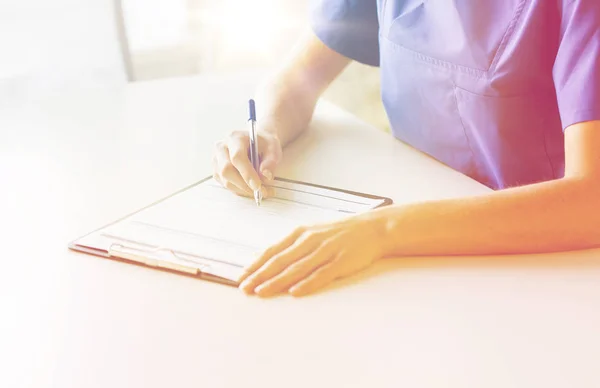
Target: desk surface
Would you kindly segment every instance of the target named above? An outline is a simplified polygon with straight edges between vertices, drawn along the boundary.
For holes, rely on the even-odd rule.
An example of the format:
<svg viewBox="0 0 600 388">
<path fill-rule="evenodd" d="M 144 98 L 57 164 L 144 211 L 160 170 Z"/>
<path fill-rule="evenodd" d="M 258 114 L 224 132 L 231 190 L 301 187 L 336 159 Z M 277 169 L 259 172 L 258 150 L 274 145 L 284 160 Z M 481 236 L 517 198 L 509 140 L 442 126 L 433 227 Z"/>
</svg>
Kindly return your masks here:
<svg viewBox="0 0 600 388">
<path fill-rule="evenodd" d="M 28 102 L 10 101 L 0 103 L 0 208 L 4 255 L 0 279 L 2 298 L 0 386 L 7 387 L 277 387 L 600 387 L 600 255 L 599 251 L 512 257 L 390 259 L 313 297 L 295 299 L 285 296 L 266 300 L 245 296 L 235 288 L 71 252 L 66 248 L 69 241 L 210 174 L 212 143 L 245 124 L 245 103 L 254 85 L 253 76 L 222 77 L 144 82 L 116 90 L 83 91 Z M 311 130 L 286 150 L 280 176 L 391 196 L 397 203 L 483 193 L 487 189 L 328 104 L 320 104 Z"/>
</svg>

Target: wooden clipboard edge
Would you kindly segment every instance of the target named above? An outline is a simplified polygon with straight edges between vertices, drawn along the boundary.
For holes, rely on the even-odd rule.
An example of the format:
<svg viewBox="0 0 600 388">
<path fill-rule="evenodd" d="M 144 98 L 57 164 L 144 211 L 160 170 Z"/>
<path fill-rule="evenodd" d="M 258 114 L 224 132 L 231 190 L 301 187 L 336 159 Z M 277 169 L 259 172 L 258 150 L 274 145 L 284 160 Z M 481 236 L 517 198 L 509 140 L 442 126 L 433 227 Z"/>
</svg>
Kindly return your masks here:
<svg viewBox="0 0 600 388">
<path fill-rule="evenodd" d="M 191 274 L 187 272 L 174 270 L 172 269 L 162 267 L 158 267 L 145 264 L 139 261 L 123 258 L 116 256 L 109 255 L 108 252 L 100 249 L 96 249 L 74 243 L 70 243 L 68 247 L 74 251 L 84 253 L 103 258 L 119 262 L 122 262 L 142 267 L 188 277 L 210 281 L 234 287 L 236 287 L 240 284 L 238 282 L 227 279 L 206 273 L 200 272 L 196 274 Z M 80 238 L 86 237 L 84 236 Z"/>
<path fill-rule="evenodd" d="M 171 198 L 213 178 L 211 175 L 181 189 L 167 196 L 137 210 L 122 217 L 110 223 L 96 229 L 72 241 L 68 245 L 68 249 L 74 251 L 88 254 L 108 259 L 122 262 L 152 269 L 199 279 L 207 280 L 231 286 L 238 287 L 238 282 L 205 273 L 200 272 L 194 275 L 183 271 L 177 271 L 172 269 L 152 266 L 136 261 L 109 255 L 108 251 L 78 244 L 78 241 L 103 229 L 107 228 L 136 214 Z M 377 208 L 393 204 L 393 200 L 390 198 L 364 193 L 357 192 L 301 181 L 284 178 L 276 177 L 275 180 L 314 187 L 348 194 L 371 199 L 382 200 L 384 202 L 376 207 Z"/>
</svg>

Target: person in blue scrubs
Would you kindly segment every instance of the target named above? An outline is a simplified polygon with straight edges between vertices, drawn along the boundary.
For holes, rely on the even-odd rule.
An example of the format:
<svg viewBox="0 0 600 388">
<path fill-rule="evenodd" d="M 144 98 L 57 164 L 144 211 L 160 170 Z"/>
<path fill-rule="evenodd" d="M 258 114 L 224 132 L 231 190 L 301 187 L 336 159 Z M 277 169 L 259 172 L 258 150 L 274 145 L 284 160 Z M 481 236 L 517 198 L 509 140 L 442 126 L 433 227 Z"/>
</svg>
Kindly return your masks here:
<svg viewBox="0 0 600 388">
<path fill-rule="evenodd" d="M 311 19 L 312 28 L 280 70 L 264 83 L 257 98 L 258 107 L 262 107 L 260 145 L 263 158 L 259 174 L 254 171 L 247 158 L 248 139 L 244 131 L 234 132 L 215 148 L 214 177 L 226 187 L 241 195 L 252 196 L 252 189 L 260 188 L 268 196 L 268 185 L 281 158 L 282 148 L 306 129 L 319 96 L 351 60 L 380 67 L 382 97 L 394 136 L 493 189 L 493 193 L 474 197 L 391 206 L 329 224 L 303 227 L 266 251 L 246 270 L 240 289 L 265 297 L 286 291 L 296 296 L 308 294 L 386 257 L 434 255 L 474 255 L 548 252 L 600 247 L 600 0 L 321 0 L 314 3 Z"/>
</svg>

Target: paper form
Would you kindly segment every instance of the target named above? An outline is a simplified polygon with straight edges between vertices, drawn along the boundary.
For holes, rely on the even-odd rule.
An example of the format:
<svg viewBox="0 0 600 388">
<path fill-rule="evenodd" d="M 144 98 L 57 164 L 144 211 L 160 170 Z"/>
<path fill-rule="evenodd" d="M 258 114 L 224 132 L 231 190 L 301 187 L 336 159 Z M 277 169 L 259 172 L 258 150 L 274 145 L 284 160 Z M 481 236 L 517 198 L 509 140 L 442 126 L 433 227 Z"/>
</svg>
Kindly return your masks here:
<svg viewBox="0 0 600 388">
<path fill-rule="evenodd" d="M 262 251 L 285 237 L 297 227 L 338 219 L 357 213 L 363 212 L 381 205 L 384 201 L 307 185 L 276 180 L 273 185 L 275 195 L 264 200 L 259 208 L 253 199 L 239 196 L 224 188 L 213 179 L 209 179 L 104 229 L 99 232 L 103 238 L 125 246 L 131 244 L 149 251 L 163 249 L 171 252 L 181 259 L 196 262 L 207 260 L 241 268 L 251 264 Z"/>
</svg>

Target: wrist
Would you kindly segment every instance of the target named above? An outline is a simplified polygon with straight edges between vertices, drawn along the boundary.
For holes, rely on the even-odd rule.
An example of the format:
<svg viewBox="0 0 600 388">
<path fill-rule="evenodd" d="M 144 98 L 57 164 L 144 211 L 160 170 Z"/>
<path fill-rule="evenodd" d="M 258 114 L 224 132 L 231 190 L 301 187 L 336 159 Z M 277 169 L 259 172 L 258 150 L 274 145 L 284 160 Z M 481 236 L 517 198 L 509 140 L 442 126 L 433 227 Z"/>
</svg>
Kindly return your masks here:
<svg viewBox="0 0 600 388">
<path fill-rule="evenodd" d="M 304 86 L 298 84 L 293 78 L 280 76 L 274 79 L 265 81 L 258 90 L 256 94 L 259 128 L 263 127 L 264 133 L 276 136 L 280 141 L 282 146 L 289 144 L 306 129 L 312 117 L 317 98 L 307 93 Z"/>
<path fill-rule="evenodd" d="M 392 210 L 396 210 L 389 207 L 383 207 L 385 208 L 376 209 L 369 212 L 365 213 L 360 216 L 364 221 L 374 237 L 376 243 L 380 248 L 380 254 L 381 258 L 392 255 L 396 249 L 394 237 L 394 231 L 396 223 Z"/>
<path fill-rule="evenodd" d="M 282 124 L 280 120 L 278 120 L 275 114 L 266 114 L 259 118 L 258 119 L 258 126 L 257 131 L 260 136 L 273 140 L 281 144 L 281 134 L 278 132 Z"/>
<path fill-rule="evenodd" d="M 261 88 L 257 94 L 257 112 L 258 132 L 264 136 L 276 139 L 282 146 L 287 138 L 286 132 L 289 132 L 293 123 L 292 117 L 287 112 L 285 97 L 273 86 L 268 84 Z"/>
</svg>

